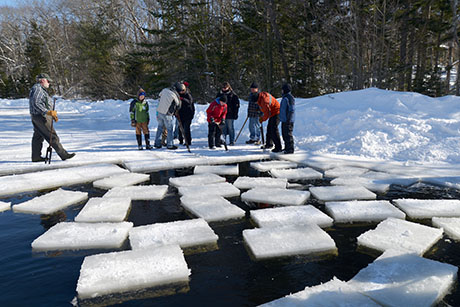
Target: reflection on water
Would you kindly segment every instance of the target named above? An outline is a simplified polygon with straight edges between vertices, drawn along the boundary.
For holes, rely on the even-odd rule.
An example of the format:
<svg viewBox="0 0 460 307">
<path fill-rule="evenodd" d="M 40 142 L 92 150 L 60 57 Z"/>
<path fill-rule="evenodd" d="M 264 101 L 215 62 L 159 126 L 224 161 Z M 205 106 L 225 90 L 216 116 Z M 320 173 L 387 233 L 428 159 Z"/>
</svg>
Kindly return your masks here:
<svg viewBox="0 0 460 307">
<path fill-rule="evenodd" d="M 338 256 L 313 261 L 300 257 L 261 261 L 252 261 L 245 247 L 242 235 L 243 230 L 254 228 L 247 215 L 245 219 L 209 224 L 219 237 L 218 249 L 204 252 L 186 253 L 186 260 L 192 272 L 188 286 L 183 289 L 155 289 L 168 292 L 143 291 L 112 296 L 110 303 L 126 306 L 251 306 L 258 305 L 330 280 L 335 276 L 345 281 L 350 279 L 375 259 L 372 255 L 357 251 L 356 237 L 368 230 L 373 229 L 375 225 L 336 226 L 326 229 L 335 242 L 338 249 Z M 0 245 L 2 249 L 0 256 L 0 283 L 2 287 L 0 306 L 68 306 L 76 295 L 75 291 L 81 265 L 85 256 L 101 251 L 88 251 L 32 254 L 30 243 L 56 223 L 64 220 L 72 221 L 84 204 L 80 204 L 50 216 L 18 214 L 8 211 L 0 214 Z M 134 201 L 128 218 L 135 226 L 183 220 L 192 218 L 180 207 L 180 198 L 175 188 L 170 187 L 163 201 Z M 378 199 L 413 198 L 433 199 L 438 198 L 460 198 L 460 191 L 424 185 L 415 185 L 408 188 L 394 185 L 385 195 L 379 195 Z M 425 256 L 431 259 L 460 266 L 460 244 L 444 237 Z M 150 184 L 168 184 L 169 177 L 191 175 L 192 169 L 175 171 L 171 170 L 151 174 Z M 65 188 L 89 193 L 89 197 L 101 197 L 106 191 L 95 189 L 90 185 L 80 185 Z M 456 289 L 438 305 L 443 306 L 460 306 L 460 291 Z M 32 192 L 1 200 L 17 204 L 42 194 Z M 266 176 L 249 167 L 247 162 L 239 165 L 240 176 Z M 315 180 L 301 183 L 300 189 L 306 189 L 310 186 L 329 185 L 328 181 Z M 231 202 L 249 212 L 249 207 L 238 198 L 230 198 Z M 311 198 L 308 203 L 324 211 L 324 205 Z M 237 177 L 227 177 L 228 182 L 233 182 Z M 99 304 L 108 301 L 92 301 Z"/>
</svg>

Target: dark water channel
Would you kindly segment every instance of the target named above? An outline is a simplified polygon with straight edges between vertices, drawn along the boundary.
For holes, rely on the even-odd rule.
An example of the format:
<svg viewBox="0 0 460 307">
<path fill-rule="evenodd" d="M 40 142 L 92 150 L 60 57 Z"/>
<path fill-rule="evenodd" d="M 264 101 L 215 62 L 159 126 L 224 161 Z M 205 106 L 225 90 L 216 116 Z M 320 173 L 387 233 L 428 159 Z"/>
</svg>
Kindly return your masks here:
<svg viewBox="0 0 460 307">
<path fill-rule="evenodd" d="M 192 271 L 188 291 L 171 295 L 142 299 L 132 299 L 119 304 L 125 306 L 255 306 L 281 297 L 330 280 L 335 276 L 346 282 L 375 259 L 375 255 L 371 256 L 357 251 L 356 237 L 377 225 L 365 225 L 345 227 L 334 227 L 326 229 L 338 246 L 338 256 L 316 261 L 307 261 L 300 257 L 257 262 L 250 259 L 243 243 L 242 230 L 254 227 L 247 216 L 242 220 L 209 224 L 219 237 L 218 250 L 192 254 L 185 256 L 188 266 Z M 31 242 L 51 226 L 60 221 L 73 221 L 83 204 L 66 209 L 52 216 L 43 216 L 23 214 L 14 214 L 11 210 L 0 214 L 0 283 L 2 290 L 0 297 L 0 306 L 70 306 L 75 296 L 80 267 L 85 256 L 95 254 L 95 251 L 43 253 L 37 254 L 31 252 Z M 137 226 L 161 222 L 167 222 L 192 218 L 182 210 L 176 189 L 170 187 L 167 195 L 162 201 L 133 201 L 128 221 L 132 222 Z M 425 185 L 416 185 L 408 188 L 394 185 L 385 195 L 379 195 L 379 199 L 413 198 L 426 199 L 452 198 L 460 199 L 460 191 Z M 460 266 L 460 244 L 444 236 L 424 257 L 458 266 Z M 151 175 L 150 184 L 168 184 L 169 177 L 192 175 L 192 169 L 162 171 Z M 63 188 L 88 192 L 90 197 L 101 197 L 106 191 L 96 189 L 89 185 L 80 185 Z M 460 306 L 460 291 L 456 288 L 438 306 Z M 44 193 L 39 192 L 19 195 L 1 200 L 15 204 L 20 203 Z M 249 168 L 249 163 L 241 163 L 240 168 L 240 176 L 268 176 Z M 329 185 L 329 180 L 317 180 L 302 183 L 301 189 L 306 189 L 310 186 Z M 250 208 L 238 198 L 228 199 L 248 212 Z M 307 201 L 324 212 L 324 206 L 313 199 Z M 237 177 L 227 177 L 228 182 L 233 182 Z"/>
</svg>

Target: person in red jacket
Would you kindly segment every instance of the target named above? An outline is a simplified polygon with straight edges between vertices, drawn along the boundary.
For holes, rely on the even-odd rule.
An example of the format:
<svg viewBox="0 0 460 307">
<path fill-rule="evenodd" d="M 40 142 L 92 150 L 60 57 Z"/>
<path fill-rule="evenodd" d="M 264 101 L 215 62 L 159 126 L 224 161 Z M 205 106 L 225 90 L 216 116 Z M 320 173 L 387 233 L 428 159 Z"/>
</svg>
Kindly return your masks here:
<svg viewBox="0 0 460 307">
<path fill-rule="evenodd" d="M 272 148 L 274 142 L 275 148 L 271 151 L 276 153 L 282 151 L 281 141 L 279 132 L 278 128 L 280 121 L 279 117 L 280 111 L 280 105 L 278 101 L 270 94 L 266 92 L 259 93 L 257 104 L 258 103 L 260 109 L 264 114 L 259 118 L 259 122 L 262 123 L 268 119 L 268 122 L 266 136 L 266 143 L 261 147 L 265 149 Z"/>
<path fill-rule="evenodd" d="M 226 95 L 222 95 L 215 99 L 209 106 L 206 111 L 207 112 L 208 130 L 208 144 L 210 149 L 214 149 L 217 147 L 222 147 L 220 138 L 222 132 L 221 128 L 225 124 L 225 120 L 227 112 L 227 99 Z"/>
</svg>

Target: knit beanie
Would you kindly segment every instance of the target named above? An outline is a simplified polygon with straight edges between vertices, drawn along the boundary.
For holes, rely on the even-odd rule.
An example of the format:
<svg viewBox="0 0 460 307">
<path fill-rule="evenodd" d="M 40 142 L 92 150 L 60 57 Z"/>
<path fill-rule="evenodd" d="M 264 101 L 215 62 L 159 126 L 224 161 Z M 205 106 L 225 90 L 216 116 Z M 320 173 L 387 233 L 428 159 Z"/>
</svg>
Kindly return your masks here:
<svg viewBox="0 0 460 307">
<path fill-rule="evenodd" d="M 259 88 L 258 84 L 255 82 L 253 82 L 250 87 L 251 88 Z"/>
</svg>

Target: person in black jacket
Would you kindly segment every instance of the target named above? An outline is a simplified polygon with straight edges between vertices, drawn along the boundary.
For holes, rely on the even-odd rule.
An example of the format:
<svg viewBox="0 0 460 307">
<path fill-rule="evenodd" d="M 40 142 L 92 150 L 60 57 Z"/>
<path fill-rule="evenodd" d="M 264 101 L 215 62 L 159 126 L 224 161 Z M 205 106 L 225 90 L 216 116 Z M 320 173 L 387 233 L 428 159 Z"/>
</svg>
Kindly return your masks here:
<svg viewBox="0 0 460 307">
<path fill-rule="evenodd" d="M 183 144 L 185 139 L 185 144 L 191 145 L 192 140 L 190 127 L 194 117 L 195 109 L 193 98 L 189 89 L 187 81 L 182 83 L 186 86 L 186 90 L 182 92 L 179 92 L 181 103 L 181 107 L 178 112 L 178 120 L 180 120 L 184 130 L 185 135 L 184 137 L 179 129 L 178 134 L 179 144 Z"/>
<path fill-rule="evenodd" d="M 238 96 L 234 92 L 229 82 L 224 82 L 221 91 L 215 97 L 221 97 L 224 95 L 226 96 L 227 104 L 227 113 L 225 123 L 223 130 L 223 135 L 225 139 L 228 134 L 229 138 L 229 145 L 234 145 L 235 133 L 234 125 L 234 121 L 238 118 L 240 103 Z"/>
</svg>

